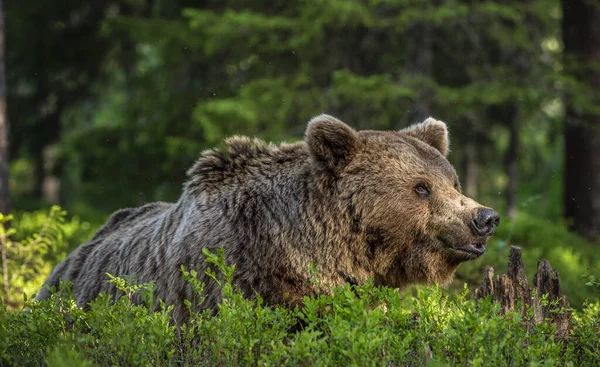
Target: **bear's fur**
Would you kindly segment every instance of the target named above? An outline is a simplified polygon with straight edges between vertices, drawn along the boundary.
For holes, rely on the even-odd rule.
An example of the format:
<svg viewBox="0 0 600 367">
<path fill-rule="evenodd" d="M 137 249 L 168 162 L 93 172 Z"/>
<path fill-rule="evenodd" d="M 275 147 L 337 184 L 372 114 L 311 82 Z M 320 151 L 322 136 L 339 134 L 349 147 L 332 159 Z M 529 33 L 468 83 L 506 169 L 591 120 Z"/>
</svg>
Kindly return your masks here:
<svg viewBox="0 0 600 367">
<path fill-rule="evenodd" d="M 259 292 L 267 304 L 300 304 L 303 296 L 326 292 L 343 283 L 362 284 L 370 277 L 378 284 L 401 288 L 412 283 L 447 283 L 461 262 L 479 257 L 490 232 L 479 236 L 471 225 L 481 206 L 461 193 L 457 175 L 446 158 L 450 146 L 445 123 L 431 119 L 400 131 L 356 131 L 332 116 L 322 115 L 310 120 L 303 143 L 274 145 L 241 137 L 229 138 L 227 151 L 211 150 L 204 152 L 188 173 L 189 179 L 177 203 L 152 203 L 139 208 L 116 211 L 91 240 L 83 244 L 58 265 L 46 281 L 46 286 L 57 286 L 60 280 L 71 280 L 77 303 L 84 307 L 101 292 L 117 295 L 115 287 L 107 282 L 106 272 L 116 276 L 133 276 L 142 282 L 156 280 L 155 296 L 173 306 L 176 323 L 184 322 L 188 316 L 182 300 L 194 299 L 191 288 L 182 277 L 180 268 L 196 269 L 206 284 L 206 301 L 197 308 L 214 308 L 219 303 L 221 294 L 214 281 L 204 275 L 206 269 L 202 249 L 224 248 L 227 264 L 235 264 L 234 283 L 248 298 Z M 310 263 L 318 269 L 318 282 L 311 282 Z M 44 299 L 50 295 L 45 286 L 37 298 Z"/>
</svg>

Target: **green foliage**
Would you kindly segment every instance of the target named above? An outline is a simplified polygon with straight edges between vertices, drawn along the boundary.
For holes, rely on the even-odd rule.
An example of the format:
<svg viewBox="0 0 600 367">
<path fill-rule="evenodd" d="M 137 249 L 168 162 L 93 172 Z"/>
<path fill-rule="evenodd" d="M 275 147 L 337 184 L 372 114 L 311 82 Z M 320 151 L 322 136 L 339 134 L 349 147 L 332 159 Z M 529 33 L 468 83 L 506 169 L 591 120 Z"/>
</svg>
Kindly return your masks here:
<svg viewBox="0 0 600 367">
<path fill-rule="evenodd" d="M 416 297 L 407 297 L 392 289 L 375 287 L 371 284 L 358 287 L 346 286 L 335 289 L 333 293 L 315 298 L 305 298 L 304 308 L 291 310 L 285 308 L 264 306 L 261 299 L 247 300 L 233 288 L 228 274 L 232 274 L 233 268 L 224 265 L 222 256 L 212 256 L 209 260 L 223 276 L 223 300 L 216 314 L 212 312 L 192 313 L 188 323 L 177 328 L 170 323 L 169 308 L 161 307 L 154 312 L 145 307 L 132 304 L 128 295 L 112 301 L 104 294 L 90 304 L 89 310 L 85 312 L 76 307 L 66 284 L 61 287 L 61 297 L 54 295 L 47 301 L 26 303 L 30 311 L 8 312 L 4 306 L 0 310 L 0 364 L 66 366 L 73 362 L 81 366 L 97 365 L 158 366 L 193 365 L 313 365 L 317 366 L 340 365 L 378 366 L 383 365 L 471 365 L 479 366 L 554 365 L 593 366 L 600 357 L 600 347 L 597 336 L 600 331 L 600 302 L 586 304 L 582 311 L 575 313 L 573 331 L 569 342 L 557 342 L 551 337 L 554 328 L 546 324 L 526 329 L 522 323 L 525 316 L 518 313 L 500 315 L 498 304 L 488 299 L 474 301 L 467 296 L 468 290 L 450 298 L 438 287 L 421 288 Z M 111 278 L 124 294 L 151 291 L 152 285 L 132 285 L 126 279 Z"/>
<path fill-rule="evenodd" d="M 159 360 L 169 360 L 174 352 L 164 347 L 175 341 L 175 328 L 169 324 L 169 309 L 164 308 L 157 312 L 151 313 L 147 307 L 132 304 L 128 297 L 122 297 L 114 303 L 105 293 L 89 304 L 89 311 L 84 312 L 76 306 L 70 294 L 68 285 L 62 284 L 59 298 L 56 293 L 49 300 L 42 302 L 26 302 L 29 311 L 8 312 L 4 307 L 0 316 L 2 322 L 0 352 L 0 364 L 19 365 L 40 365 L 45 359 L 49 365 L 66 366 L 67 361 L 75 359 L 84 365 L 94 364 L 139 366 L 150 365 L 148 361 Z M 149 290 L 147 287 L 132 286 L 119 279 L 122 292 Z"/>
<path fill-rule="evenodd" d="M 594 274 L 586 273 L 581 277 L 589 279 L 588 280 L 588 282 L 584 285 L 595 288 L 595 291 L 600 292 L 600 278 Z"/>
<path fill-rule="evenodd" d="M 92 225 L 89 221 L 85 221 L 76 216 L 69 217 L 66 212 L 58 206 L 51 206 L 50 209 L 43 209 L 32 212 L 27 212 L 17 213 L 11 224 L 15 231 L 13 238 L 14 241 L 22 242 L 31 239 L 36 239 L 44 237 L 43 241 L 53 247 L 54 257 L 47 260 L 51 261 L 55 261 L 63 257 L 77 246 L 90 238 L 93 233 L 98 229 L 98 225 Z M 46 233 L 46 236 L 40 236 L 40 232 Z"/>
<path fill-rule="evenodd" d="M 600 360 L 600 338 L 597 337 L 600 335 L 600 302 L 586 304 L 581 312 L 574 315 L 573 329 L 572 333 L 575 341 L 572 346 L 576 354 L 583 360 L 596 361 Z"/>
<path fill-rule="evenodd" d="M 449 123 L 453 142 L 451 159 L 463 176 L 467 144 L 475 147 L 480 170 L 479 197 L 492 207 L 501 207 L 505 199 L 496 194 L 506 189 L 507 179 L 504 163 L 510 123 L 518 122 L 521 145 L 519 159 L 520 194 L 547 194 L 542 206 L 531 208 L 555 219 L 561 214 L 559 158 L 562 151 L 560 85 L 560 1 L 552 0 L 517 3 L 490 1 L 476 3 L 384 0 L 350 2 L 342 0 L 309 2 L 271 1 L 198 3 L 176 0 L 165 2 L 141 0 L 123 3 L 115 1 L 99 3 L 86 11 L 70 0 L 61 6 L 60 20 L 69 13 L 86 25 L 84 33 L 77 33 L 77 44 L 87 44 L 78 37 L 103 40 L 93 53 L 83 54 L 69 64 L 60 53 L 60 62 L 52 63 L 63 87 L 57 95 L 43 96 L 54 91 L 39 80 L 31 49 L 23 39 L 33 36 L 28 22 L 9 22 L 13 39 L 8 69 L 20 91 L 30 85 L 33 90 L 9 97 L 11 103 L 51 110 L 53 133 L 46 138 L 30 139 L 32 129 L 48 125 L 38 118 L 47 114 L 31 108 L 8 108 L 12 121 L 30 121 L 16 130 L 15 142 L 27 141 L 25 152 L 15 152 L 13 187 L 20 203 L 40 189 L 40 153 L 46 145 L 55 143 L 57 158 L 48 160 L 44 174 L 60 177 L 64 202 L 70 211 L 88 217 L 92 210 L 103 212 L 156 200 L 172 201 L 178 197 L 187 170 L 201 150 L 219 145 L 226 136 L 242 134 L 278 141 L 301 138 L 308 119 L 326 111 L 361 129 L 397 129 L 433 114 Z M 35 16 L 48 23 L 55 20 L 43 18 L 47 6 L 37 1 L 33 6 L 10 8 L 16 16 Z M 33 32 L 40 44 L 54 44 L 62 38 L 61 28 L 49 32 Z M 84 92 L 72 97 L 71 85 L 82 85 Z M 35 104 L 35 97 L 49 102 Z"/>
<path fill-rule="evenodd" d="M 70 296 L 70 287 L 66 283 L 60 287 L 61 298 L 53 295 L 51 300 L 47 302 L 37 303 L 26 299 L 26 304 L 31 309 L 27 311 L 8 311 L 4 303 L 0 307 L 0 364 L 20 366 L 39 365 L 44 358 L 49 348 L 54 347 L 60 336 L 71 330 L 70 320 L 81 320 L 86 314 L 76 306 L 74 301 Z"/>
<path fill-rule="evenodd" d="M 286 309 L 280 307 L 274 308 L 265 307 L 260 296 L 254 301 L 248 301 L 232 287 L 233 266 L 225 266 L 223 253 L 213 254 L 205 250 L 206 261 L 214 265 L 216 269 L 206 272 L 218 282 L 221 288 L 223 297 L 218 309 L 218 316 L 214 316 L 210 311 L 202 313 L 192 313 L 189 323 L 182 328 L 182 338 L 186 343 L 187 355 L 181 355 L 182 360 L 191 365 L 197 364 L 214 365 L 262 365 L 269 362 L 271 358 L 276 358 L 280 355 L 283 342 L 287 337 L 290 327 L 295 323 L 294 314 Z"/>
<path fill-rule="evenodd" d="M 32 294 L 38 291 L 42 283 L 49 274 L 55 264 L 77 246 L 90 238 L 95 229 L 87 222 L 82 221 L 77 217 L 67 219 L 66 212 L 56 205 L 47 210 L 41 210 L 36 212 L 5 216 L 0 214 L 0 239 L 5 245 L 7 262 L 2 264 L 3 269 L 7 274 L 8 283 L 4 285 L 4 279 L 0 277 L 0 284 L 3 290 L 8 290 L 8 294 L 3 294 L 4 301 L 13 307 L 21 305 L 23 293 Z M 4 228 L 7 223 L 12 224 L 10 228 Z"/>
<path fill-rule="evenodd" d="M 100 364 L 129 366 L 140 365 L 148 365 L 150 361 L 170 360 L 176 351 L 163 348 L 175 340 L 175 328 L 170 323 L 169 309 L 164 307 L 158 312 L 150 312 L 148 308 L 132 304 L 130 297 L 134 292 L 141 292 L 143 296 L 152 292 L 152 285 L 130 285 L 122 279 L 112 279 L 118 282 L 117 287 L 129 296 L 119 298 L 114 304 L 109 296 L 102 295 L 90 304 L 90 309 L 86 314 L 85 322 L 75 325 L 76 334 L 68 336 L 63 342 L 58 345 L 65 349 L 65 344 L 75 350 L 85 348 L 85 357 L 96 365 Z"/>
</svg>

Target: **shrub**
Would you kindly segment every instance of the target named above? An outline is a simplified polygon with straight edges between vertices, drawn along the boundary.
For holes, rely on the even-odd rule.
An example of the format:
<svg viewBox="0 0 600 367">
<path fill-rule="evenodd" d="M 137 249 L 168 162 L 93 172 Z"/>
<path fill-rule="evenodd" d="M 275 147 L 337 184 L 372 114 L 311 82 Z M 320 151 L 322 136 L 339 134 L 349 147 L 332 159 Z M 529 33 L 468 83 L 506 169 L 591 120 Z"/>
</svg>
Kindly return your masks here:
<svg viewBox="0 0 600 367">
<path fill-rule="evenodd" d="M 26 303 L 31 312 L 8 312 L 5 307 L 0 310 L 0 365 L 11 365 L 85 366 L 94 365 L 163 366 L 198 365 L 277 365 L 359 365 L 363 366 L 398 365 L 472 365 L 477 366 L 548 365 L 595 365 L 600 357 L 600 302 L 584 305 L 583 311 L 575 313 L 573 332 L 568 343 L 553 340 L 553 327 L 545 324 L 528 329 L 522 326 L 523 315 L 516 313 L 501 315 L 498 305 L 489 299 L 478 301 L 469 298 L 467 288 L 457 295 L 448 296 L 437 286 L 420 288 L 416 297 L 404 296 L 395 290 L 370 284 L 358 287 L 348 285 L 335 289 L 331 295 L 305 299 L 305 306 L 301 309 L 290 310 L 279 307 L 266 307 L 260 298 L 247 301 L 231 284 L 232 268 L 224 265 L 221 257 L 208 257 L 224 276 L 218 278 L 223 289 L 223 300 L 217 312 L 192 312 L 188 323 L 178 328 L 170 323 L 169 308 L 161 307 L 154 313 L 144 306 L 131 304 L 133 293 L 151 293 L 153 284 L 131 284 L 124 279 L 111 278 L 125 295 L 114 301 L 104 294 L 91 303 L 87 313 L 75 306 L 67 285 L 62 285 L 60 298 L 54 295 L 47 301 Z M 197 291 L 203 291 L 194 272 L 184 270 Z"/>
<path fill-rule="evenodd" d="M 66 213 L 59 206 L 54 206 L 48 211 L 39 211 L 6 216 L 0 214 L 0 239 L 6 253 L 7 262 L 2 264 L 2 270 L 7 276 L 7 281 L 5 285 L 4 277 L 0 277 L 4 301 L 13 308 L 22 306 L 22 293 L 32 294 L 37 291 L 54 266 L 74 248 L 91 237 L 95 229 L 88 222 L 82 221 L 76 216 L 67 220 Z M 9 221 L 13 228 L 7 229 L 3 226 Z"/>
</svg>

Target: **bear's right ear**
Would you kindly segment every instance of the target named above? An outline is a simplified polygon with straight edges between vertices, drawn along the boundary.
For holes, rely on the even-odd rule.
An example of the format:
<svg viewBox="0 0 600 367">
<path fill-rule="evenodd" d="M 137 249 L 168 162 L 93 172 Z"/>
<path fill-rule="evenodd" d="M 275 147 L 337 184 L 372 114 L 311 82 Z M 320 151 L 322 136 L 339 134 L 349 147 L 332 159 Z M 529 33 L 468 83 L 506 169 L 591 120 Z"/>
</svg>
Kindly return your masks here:
<svg viewBox="0 0 600 367">
<path fill-rule="evenodd" d="M 314 159 L 336 174 L 344 168 L 347 163 L 351 160 L 359 146 L 359 141 L 357 132 L 341 121 L 329 115 L 323 114 L 312 119 L 308 124 L 306 135 L 306 141 L 310 152 Z"/>
<path fill-rule="evenodd" d="M 449 139 L 447 125 L 443 122 L 430 117 L 423 122 L 416 124 L 404 129 L 400 130 L 400 132 L 410 135 L 430 145 L 439 151 L 443 156 L 447 156 L 449 152 Z"/>
</svg>

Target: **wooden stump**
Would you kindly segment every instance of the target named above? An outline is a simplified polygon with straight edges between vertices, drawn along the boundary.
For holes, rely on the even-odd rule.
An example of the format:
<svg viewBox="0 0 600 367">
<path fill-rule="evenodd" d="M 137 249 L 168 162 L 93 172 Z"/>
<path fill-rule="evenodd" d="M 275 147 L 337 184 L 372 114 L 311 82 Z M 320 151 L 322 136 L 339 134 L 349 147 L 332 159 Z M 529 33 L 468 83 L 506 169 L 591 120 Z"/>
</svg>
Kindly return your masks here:
<svg viewBox="0 0 600 367">
<path fill-rule="evenodd" d="M 533 307 L 534 315 L 532 320 L 525 320 L 525 327 L 529 328 L 544 322 L 556 325 L 557 329 L 555 335 L 556 339 L 567 340 L 571 326 L 571 313 L 567 297 L 562 293 L 559 273 L 551 267 L 547 260 L 538 261 L 537 271 L 534 276 L 533 287 L 529 286 L 522 259 L 522 253 L 520 247 L 512 246 L 510 250 L 508 269 L 508 273 L 494 279 L 494 269 L 488 266 L 485 270 L 484 278 L 481 285 L 475 292 L 477 299 L 491 296 L 494 301 L 499 302 L 503 313 L 515 311 L 519 301 L 521 301 L 520 313 L 525 314 L 526 308 Z M 547 295 L 546 303 L 541 301 L 543 295 Z"/>
</svg>

